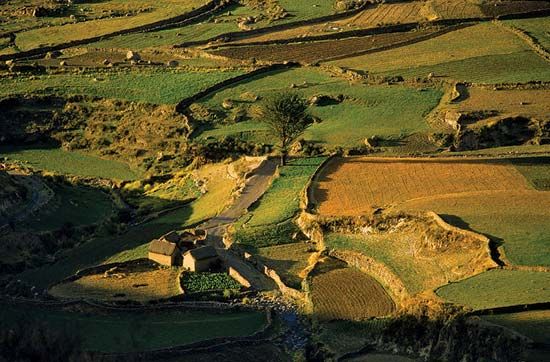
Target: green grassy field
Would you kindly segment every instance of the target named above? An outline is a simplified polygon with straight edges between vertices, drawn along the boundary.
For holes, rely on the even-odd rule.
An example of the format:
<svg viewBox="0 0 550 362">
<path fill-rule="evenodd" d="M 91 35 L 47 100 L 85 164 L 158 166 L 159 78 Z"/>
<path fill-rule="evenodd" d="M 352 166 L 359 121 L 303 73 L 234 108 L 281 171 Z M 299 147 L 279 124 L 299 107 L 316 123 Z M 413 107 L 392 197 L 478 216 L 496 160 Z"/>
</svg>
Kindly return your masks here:
<svg viewBox="0 0 550 362">
<path fill-rule="evenodd" d="M 206 40 L 225 33 L 239 31 L 237 24 L 237 18 L 249 16 L 257 16 L 260 12 L 245 6 L 241 6 L 233 4 L 227 8 L 227 11 L 213 18 L 208 21 L 192 24 L 182 27 L 151 32 L 145 33 L 129 34 L 99 41 L 88 45 L 89 47 L 102 48 L 129 48 L 139 50 L 147 47 L 173 45 L 191 41 L 197 41 Z M 217 24 L 213 21 L 217 19 Z"/>
<path fill-rule="evenodd" d="M 293 217 L 299 209 L 301 196 L 308 181 L 326 157 L 313 157 L 311 158 L 300 158 L 289 161 L 287 165 L 279 168 L 279 177 L 274 179 L 271 186 L 258 202 L 258 203 L 249 210 L 247 226 L 253 227 L 280 223 Z"/>
<path fill-rule="evenodd" d="M 55 194 L 54 198 L 34 215 L 18 225 L 17 228 L 21 230 L 44 231 L 57 230 L 68 224 L 75 226 L 89 225 L 97 223 L 111 216 L 114 210 L 114 206 L 108 194 L 99 190 L 87 187 L 79 187 L 55 184 L 50 186 Z"/>
<path fill-rule="evenodd" d="M 42 309 L 33 305 L 31 309 L 25 305 L 2 305 L 0 312 L 3 321 L 7 323 L 14 323 L 23 318 L 44 323 L 53 329 L 64 329 L 69 333 L 74 333 L 83 339 L 83 346 L 85 350 L 107 352 L 126 352 L 145 351 L 178 346 L 219 337 L 247 336 L 252 334 L 261 328 L 266 322 L 265 314 L 261 312 L 222 312 L 194 311 L 190 310 L 184 311 L 173 310 L 141 312 L 106 311 L 96 314 L 72 312 L 56 309 Z"/>
<path fill-rule="evenodd" d="M 443 93 L 435 89 L 420 90 L 401 86 L 374 86 L 354 85 L 343 79 L 333 78 L 328 74 L 313 68 L 300 68 L 286 71 L 279 71 L 243 82 L 235 86 L 227 88 L 206 99 L 202 103 L 210 108 L 221 111 L 222 100 L 230 99 L 246 109 L 251 105 L 240 97 L 247 92 L 260 96 L 278 92 L 287 92 L 292 84 L 299 85 L 295 91 L 307 98 L 317 95 L 346 96 L 345 100 L 338 104 L 311 107 L 309 111 L 323 121 L 311 126 L 304 135 L 304 139 L 318 142 L 329 147 L 361 146 L 365 138 L 375 135 L 388 137 L 392 136 L 397 137 L 417 132 L 423 132 L 429 129 L 423 117 L 437 105 Z M 199 134 L 199 138 L 231 136 L 262 142 L 270 142 L 266 135 L 265 126 L 254 120 L 249 120 L 229 125 L 218 125 Z"/>
<path fill-rule="evenodd" d="M 515 305 L 529 304 L 550 301 L 550 289 L 546 286 L 550 285 L 550 273 L 546 272 L 524 271 L 516 271 L 495 269 L 483 273 L 476 276 L 457 283 L 453 283 L 439 288 L 436 292 L 439 296 L 451 302 L 465 305 L 476 310 Z"/>
<path fill-rule="evenodd" d="M 27 77 L 19 77 L 14 79 L 4 78 L 0 79 L 0 97 L 22 93 L 51 93 L 65 95 L 86 95 L 158 104 L 175 104 L 183 99 L 226 79 L 242 74 L 242 71 L 224 71 L 192 72 L 188 71 L 159 69 L 161 70 L 119 70 L 111 72 L 96 72 L 80 74 L 63 73 L 54 75 L 50 75 Z"/>
<path fill-rule="evenodd" d="M 109 160 L 78 152 L 68 151 L 58 148 L 24 148 L 23 147 L 0 147 L 0 157 L 6 157 L 11 160 L 21 161 L 27 163 L 35 169 L 49 171 L 57 173 L 89 177 L 124 180 L 134 180 L 141 177 L 141 171 L 132 169 L 127 164 L 117 161 Z"/>
<path fill-rule="evenodd" d="M 290 243 L 294 242 L 292 235 L 299 229 L 289 220 L 298 212 L 300 205 L 300 199 L 307 182 L 326 157 L 313 157 L 290 160 L 287 165 L 279 168 L 279 177 L 274 179 L 271 186 L 258 202 L 249 209 L 249 213 L 240 219 L 236 224 L 236 230 L 235 239 L 240 243 L 249 247 L 256 248 Z"/>
<path fill-rule="evenodd" d="M 407 77 L 426 77 L 430 73 L 443 77 L 464 81 L 489 83 L 512 82 L 525 82 L 533 80 L 550 80 L 550 74 L 547 63 L 530 49 L 527 44 L 513 34 L 490 23 L 483 23 L 478 25 L 451 32 L 438 37 L 411 45 L 373 54 L 335 61 L 328 64 L 358 69 L 364 69 L 373 73 L 389 75 L 401 75 Z"/>
<path fill-rule="evenodd" d="M 535 342 L 540 343 L 547 343 L 550 339 L 550 311 L 546 310 L 536 310 L 532 311 L 529 311 L 517 313 L 490 315 L 483 316 L 482 318 L 490 322 L 502 325 L 512 329 L 530 338 Z"/>
<path fill-rule="evenodd" d="M 530 35 L 536 39 L 545 49 L 550 50 L 550 33 L 547 31 L 550 27 L 550 19 L 547 17 L 544 18 L 522 19 L 513 20 L 509 20 L 505 21 L 505 23 L 525 31 Z"/>
</svg>

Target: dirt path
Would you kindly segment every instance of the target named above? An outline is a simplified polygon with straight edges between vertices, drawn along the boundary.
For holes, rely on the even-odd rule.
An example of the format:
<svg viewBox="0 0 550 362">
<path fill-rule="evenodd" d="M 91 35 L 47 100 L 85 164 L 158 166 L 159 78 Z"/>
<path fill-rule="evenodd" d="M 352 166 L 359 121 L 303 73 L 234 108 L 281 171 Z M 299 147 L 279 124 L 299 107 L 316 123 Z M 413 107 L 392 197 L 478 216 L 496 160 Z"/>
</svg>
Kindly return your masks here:
<svg viewBox="0 0 550 362">
<path fill-rule="evenodd" d="M 227 226 L 233 223 L 240 217 L 246 213 L 248 208 L 262 196 L 268 188 L 275 173 L 277 168 L 277 163 L 273 160 L 268 160 L 261 165 L 248 180 L 242 192 L 232 205 L 218 216 L 211 219 L 200 226 L 200 227 L 208 230 L 208 237 L 207 241 L 216 248 L 220 257 L 226 265 L 231 267 L 238 271 L 243 277 L 249 281 L 254 289 L 261 290 L 269 290 L 277 288 L 275 283 L 270 279 L 250 265 L 234 253 L 226 249 L 223 242 L 223 236 Z"/>
</svg>

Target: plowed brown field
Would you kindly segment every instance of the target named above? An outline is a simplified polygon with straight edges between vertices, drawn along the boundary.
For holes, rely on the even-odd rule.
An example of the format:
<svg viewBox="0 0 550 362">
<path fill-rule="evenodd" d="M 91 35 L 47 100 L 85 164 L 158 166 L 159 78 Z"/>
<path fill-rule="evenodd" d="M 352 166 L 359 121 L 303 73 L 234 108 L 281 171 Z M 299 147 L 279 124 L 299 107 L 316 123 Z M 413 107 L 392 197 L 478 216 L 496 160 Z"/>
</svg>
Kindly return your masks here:
<svg viewBox="0 0 550 362">
<path fill-rule="evenodd" d="M 392 300 L 382 286 L 374 279 L 368 275 L 356 269 L 347 267 L 340 267 L 315 275 L 312 280 L 312 294 L 313 310 L 315 315 L 322 320 L 344 319 L 345 320 L 358 320 L 389 315 L 394 311 L 395 306 Z"/>
<path fill-rule="evenodd" d="M 442 195 L 484 191 L 513 190 L 530 190 L 528 182 L 514 167 L 503 162 L 473 159 L 408 159 L 374 158 L 335 158 L 328 163 L 318 176 L 313 193 L 313 202 L 318 205 L 318 212 L 323 215 L 361 215 L 377 207 L 389 206 L 412 200 Z"/>
<path fill-rule="evenodd" d="M 243 46 L 218 49 L 210 52 L 213 54 L 235 59 L 247 60 L 252 58 L 277 62 L 288 61 L 298 61 L 308 63 L 312 63 L 318 61 L 331 59 L 338 57 L 357 54 L 379 48 L 398 44 L 416 39 L 425 39 L 425 36 L 435 33 L 435 30 L 418 31 L 399 33 L 393 33 L 337 40 L 305 43 L 301 43 L 270 45 Z"/>
</svg>

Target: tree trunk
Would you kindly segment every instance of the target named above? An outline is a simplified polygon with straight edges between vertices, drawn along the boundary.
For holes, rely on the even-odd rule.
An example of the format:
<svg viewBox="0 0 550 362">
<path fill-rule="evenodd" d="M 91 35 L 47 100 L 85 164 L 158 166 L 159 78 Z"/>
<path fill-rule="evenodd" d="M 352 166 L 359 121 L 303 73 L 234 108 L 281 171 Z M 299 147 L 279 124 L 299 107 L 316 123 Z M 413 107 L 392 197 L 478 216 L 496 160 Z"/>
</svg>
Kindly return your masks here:
<svg viewBox="0 0 550 362">
<path fill-rule="evenodd" d="M 287 153 L 286 151 L 282 151 L 280 157 L 280 166 L 285 166 L 286 164 Z"/>
</svg>

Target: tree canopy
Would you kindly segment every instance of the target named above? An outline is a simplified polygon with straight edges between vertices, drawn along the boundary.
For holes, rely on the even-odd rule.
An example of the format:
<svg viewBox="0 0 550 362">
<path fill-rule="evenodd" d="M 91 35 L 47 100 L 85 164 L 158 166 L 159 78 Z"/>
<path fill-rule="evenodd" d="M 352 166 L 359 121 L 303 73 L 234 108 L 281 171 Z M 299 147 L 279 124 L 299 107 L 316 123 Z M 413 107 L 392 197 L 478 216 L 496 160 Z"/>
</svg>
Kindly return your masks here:
<svg viewBox="0 0 550 362">
<path fill-rule="evenodd" d="M 298 94 L 292 92 L 288 93 L 280 93 L 265 98 L 260 105 L 256 113 L 256 118 L 267 126 L 271 134 L 278 139 L 278 146 L 281 148 L 281 164 L 285 164 L 289 146 L 303 133 L 312 122 L 312 118 L 308 112 L 308 102 Z"/>
</svg>

